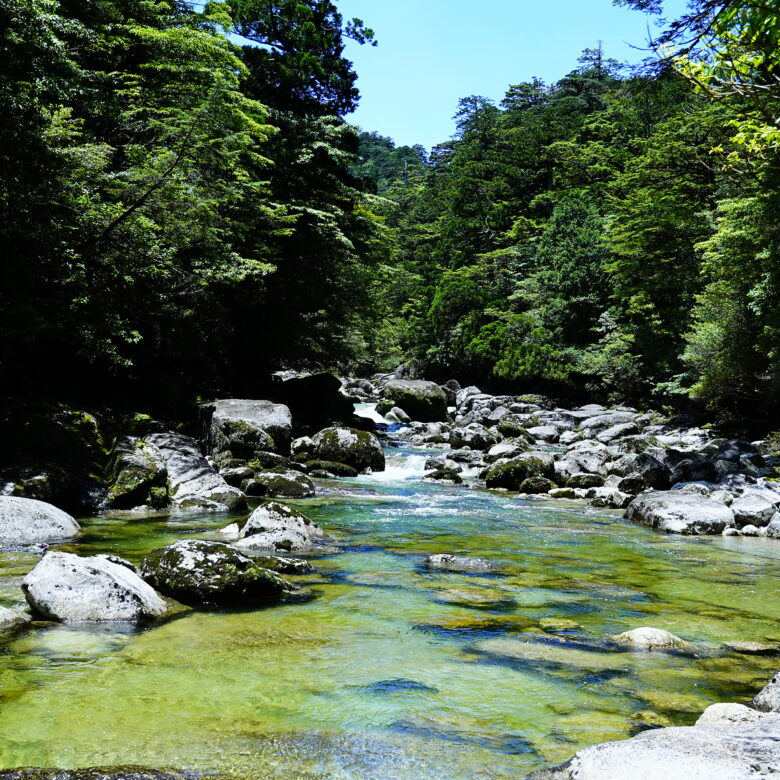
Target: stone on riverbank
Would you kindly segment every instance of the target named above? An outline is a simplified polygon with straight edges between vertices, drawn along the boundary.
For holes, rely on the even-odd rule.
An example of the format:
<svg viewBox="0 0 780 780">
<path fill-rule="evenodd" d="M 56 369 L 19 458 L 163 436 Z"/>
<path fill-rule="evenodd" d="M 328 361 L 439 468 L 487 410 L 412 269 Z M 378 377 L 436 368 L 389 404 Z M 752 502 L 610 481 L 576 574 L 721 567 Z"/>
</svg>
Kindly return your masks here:
<svg viewBox="0 0 780 780">
<path fill-rule="evenodd" d="M 180 509 L 199 509 L 217 511 L 225 511 L 243 507 L 245 503 L 245 496 L 240 490 L 229 485 L 214 469 L 202 454 L 198 442 L 192 438 L 179 433 L 168 432 L 148 435 L 145 439 L 159 450 L 167 471 L 172 507 Z"/>
<path fill-rule="evenodd" d="M 634 499 L 626 510 L 626 519 L 668 533 L 693 534 L 721 534 L 725 528 L 734 526 L 734 514 L 730 508 L 705 496 L 677 490 L 645 493 Z"/>
<path fill-rule="evenodd" d="M 332 427 L 321 430 L 312 438 L 311 452 L 312 460 L 333 461 L 345 464 L 361 472 L 369 468 L 373 471 L 385 471 L 385 456 L 378 438 L 372 433 L 351 428 L 339 427 Z"/>
<path fill-rule="evenodd" d="M 217 604 L 245 602 L 275 603 L 293 590 L 292 586 L 277 574 L 226 544 L 199 540 L 183 540 L 151 553 L 144 558 L 140 567 L 141 576 L 160 592 L 186 604 Z"/>
<path fill-rule="evenodd" d="M 776 673 L 770 681 L 754 698 L 751 703 L 755 709 L 765 712 L 771 712 L 780 713 L 780 673 Z"/>
<path fill-rule="evenodd" d="M 422 422 L 443 422 L 448 421 L 449 417 L 447 409 L 447 395 L 436 383 L 420 380 L 404 380 L 396 379 L 385 384 L 384 393 L 395 405 L 407 413 L 412 420 Z"/>
<path fill-rule="evenodd" d="M 248 495 L 272 498 L 307 498 L 312 497 L 317 493 L 314 484 L 308 476 L 298 471 L 281 469 L 277 470 L 256 473 L 253 478 L 241 484 Z"/>
<path fill-rule="evenodd" d="M 208 452 L 213 455 L 229 450 L 236 458 L 251 459 L 255 451 L 269 450 L 285 455 L 289 454 L 292 435 L 292 417 L 288 406 L 265 400 L 233 399 L 221 399 L 202 405 L 200 409 L 203 430 Z"/>
<path fill-rule="evenodd" d="M 81 530 L 77 522 L 67 513 L 50 504 L 33 499 L 5 496 L 0 496 L 0 545 L 50 543 L 64 540 L 76 536 Z"/>
<path fill-rule="evenodd" d="M 487 487 L 492 488 L 498 487 L 513 490 L 518 490 L 523 481 L 532 477 L 542 477 L 550 480 L 554 475 L 554 457 L 548 453 L 540 451 L 529 451 L 502 463 L 498 462 L 490 468 L 485 477 Z"/>
<path fill-rule="evenodd" d="M 69 553 L 49 552 L 23 580 L 22 589 L 29 604 L 37 612 L 47 618 L 63 622 L 120 621 L 142 622 L 164 615 L 167 609 L 165 602 L 136 572 L 132 565 L 119 559 L 110 559 L 106 556 L 81 557 Z"/>
<path fill-rule="evenodd" d="M 107 498 L 107 506 L 112 509 L 130 509 L 141 506 L 147 506 L 158 509 L 164 508 L 169 502 L 167 472 L 162 455 L 154 445 L 137 437 L 129 436 L 121 436 L 115 442 L 108 469 L 109 483 Z"/>
</svg>

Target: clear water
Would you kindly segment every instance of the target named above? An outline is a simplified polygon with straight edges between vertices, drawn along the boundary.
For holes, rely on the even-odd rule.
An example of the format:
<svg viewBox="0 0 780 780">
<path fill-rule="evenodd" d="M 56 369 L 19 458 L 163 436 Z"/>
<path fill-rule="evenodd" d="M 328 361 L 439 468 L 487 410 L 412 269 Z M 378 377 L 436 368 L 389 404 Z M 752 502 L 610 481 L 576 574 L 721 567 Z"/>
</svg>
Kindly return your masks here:
<svg viewBox="0 0 780 780">
<path fill-rule="evenodd" d="M 344 544 L 314 559 L 317 573 L 297 580 L 314 594 L 312 601 L 259 610 L 206 612 L 183 610 L 164 623 L 139 629 L 118 625 L 44 625 L 0 639 L 0 767 L 139 764 L 199 769 L 233 778 L 517 778 L 534 769 L 563 761 L 584 745 L 628 736 L 649 725 L 688 724 L 712 701 L 746 701 L 777 668 L 778 659 L 728 655 L 719 646 L 729 640 L 780 640 L 780 544 L 770 540 L 670 538 L 624 522 L 618 514 L 562 502 L 520 500 L 508 494 L 420 482 L 425 453 L 403 450 L 390 452 L 388 472 L 349 481 L 322 482 L 318 498 L 296 503 Z M 128 515 L 85 519 L 81 540 L 64 548 L 84 554 L 113 552 L 136 562 L 148 551 L 186 536 L 209 537 L 232 516 L 205 514 L 139 518 Z M 665 628 L 699 644 L 706 654 L 698 659 L 659 654 L 606 652 L 598 644 L 605 636 L 645 624 Z M 434 573 L 421 569 L 423 555 L 445 551 L 490 558 L 501 565 L 501 575 Z M 38 560 L 30 554 L 4 553 L 0 555 L 0 604 L 21 606 L 20 579 Z"/>
</svg>

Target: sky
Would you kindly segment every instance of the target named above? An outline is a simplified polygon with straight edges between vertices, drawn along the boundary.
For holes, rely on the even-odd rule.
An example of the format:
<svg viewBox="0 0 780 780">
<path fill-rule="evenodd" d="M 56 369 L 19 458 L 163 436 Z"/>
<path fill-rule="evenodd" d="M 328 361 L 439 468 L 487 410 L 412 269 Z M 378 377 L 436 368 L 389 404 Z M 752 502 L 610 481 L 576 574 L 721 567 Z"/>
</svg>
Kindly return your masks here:
<svg viewBox="0 0 780 780">
<path fill-rule="evenodd" d="M 393 138 L 399 146 L 420 143 L 428 148 L 449 138 L 454 132 L 453 116 L 460 98 L 478 94 L 500 101 L 508 85 L 538 77 L 551 84 L 575 68 L 581 51 L 602 42 L 606 57 L 636 64 L 647 54 L 632 47 L 645 47 L 649 28 L 655 31 L 653 17 L 613 5 L 611 0 L 337 0 L 338 8 L 345 18 L 359 17 L 375 31 L 379 44 L 376 48 L 348 43 L 347 55 L 355 64 L 361 96 L 359 109 L 347 118 L 352 123 Z M 666 0 L 665 11 L 670 18 L 678 17 L 685 7 L 685 0 Z"/>
</svg>

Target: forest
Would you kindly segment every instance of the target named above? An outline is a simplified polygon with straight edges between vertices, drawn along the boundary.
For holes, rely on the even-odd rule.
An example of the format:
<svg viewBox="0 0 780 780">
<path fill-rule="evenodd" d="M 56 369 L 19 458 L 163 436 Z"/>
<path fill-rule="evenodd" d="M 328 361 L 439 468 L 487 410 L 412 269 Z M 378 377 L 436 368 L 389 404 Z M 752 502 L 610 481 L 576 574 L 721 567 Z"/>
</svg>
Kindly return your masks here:
<svg viewBox="0 0 780 780">
<path fill-rule="evenodd" d="M 0 235 L 4 257 L 0 304 L 0 380 L 14 394 L 157 406 L 245 392 L 273 369 L 320 367 L 363 374 L 404 364 L 416 375 L 575 398 L 638 403 L 664 408 L 699 408 L 720 419 L 772 419 L 777 416 L 780 312 L 780 132 L 776 118 L 780 87 L 780 18 L 772 4 L 751 0 L 694 0 L 687 15 L 665 26 L 640 67 L 624 68 L 597 45 L 581 53 L 578 67 L 551 85 L 535 79 L 510 84 L 500 105 L 475 94 L 457 105 L 457 133 L 428 152 L 353 126 L 348 117 L 357 104 L 356 74 L 344 51 L 347 40 L 373 45 L 374 31 L 325 0 L 231 0 L 201 4 L 139 0 L 1 0 L 0 7 Z M 655 0 L 618 0 L 642 13 L 661 13 Z"/>
</svg>

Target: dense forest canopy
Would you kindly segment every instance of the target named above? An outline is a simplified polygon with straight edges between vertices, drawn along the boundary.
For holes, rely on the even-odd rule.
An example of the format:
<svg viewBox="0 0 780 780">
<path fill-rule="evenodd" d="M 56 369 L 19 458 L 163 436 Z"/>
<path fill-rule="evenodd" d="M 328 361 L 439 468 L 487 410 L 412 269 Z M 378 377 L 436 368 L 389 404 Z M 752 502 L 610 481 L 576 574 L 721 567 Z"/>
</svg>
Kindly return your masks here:
<svg viewBox="0 0 780 780">
<path fill-rule="evenodd" d="M 371 45 L 375 34 L 359 20 L 345 20 L 329 0 L 231 0 L 201 4 L 145 0 L 0 0 L 0 236 L 5 260 L 0 296 L 0 370 L 7 393 L 91 393 L 107 402 L 152 397 L 178 401 L 221 393 L 247 394 L 269 371 L 288 366 L 373 372 L 405 362 L 421 374 L 581 396 L 668 405 L 705 404 L 720 415 L 774 414 L 780 382 L 780 189 L 780 15 L 773 0 L 691 0 L 687 14 L 663 28 L 644 67 L 626 70 L 598 47 L 583 51 L 578 68 L 551 85 L 536 79 L 510 84 L 500 105 L 480 96 L 465 96 L 457 108 L 455 136 L 431 150 L 398 146 L 379 132 L 359 132 L 348 121 L 358 99 L 354 67 L 344 54 L 346 39 Z M 657 0 L 619 0 L 641 12 L 661 13 Z"/>
</svg>

